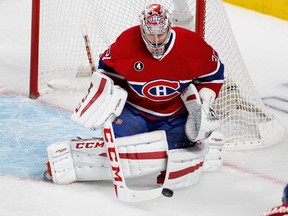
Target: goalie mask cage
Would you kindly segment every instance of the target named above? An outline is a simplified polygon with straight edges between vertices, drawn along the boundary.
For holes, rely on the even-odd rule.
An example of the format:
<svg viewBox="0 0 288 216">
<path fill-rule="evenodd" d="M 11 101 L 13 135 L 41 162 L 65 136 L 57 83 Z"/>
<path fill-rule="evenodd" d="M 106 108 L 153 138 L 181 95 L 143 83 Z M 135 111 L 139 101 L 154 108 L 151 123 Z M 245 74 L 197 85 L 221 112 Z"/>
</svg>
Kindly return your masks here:
<svg viewBox="0 0 288 216">
<path fill-rule="evenodd" d="M 31 69 L 30 84 L 30 97 L 35 98 L 52 90 L 67 88 L 80 89 L 86 74 L 90 69 L 81 32 L 81 27 L 84 23 L 88 29 L 94 58 L 98 61 L 97 57 L 110 45 L 123 30 L 139 23 L 138 17 L 140 13 L 151 1 L 145 0 L 123 1 L 107 0 L 33 0 L 32 7 Z M 166 6 L 171 13 L 174 9 L 182 14 L 191 14 L 194 18 L 190 24 L 195 23 L 194 30 L 206 40 L 218 53 L 225 66 L 225 78 L 224 85 L 215 104 L 216 111 L 221 120 L 220 132 L 226 136 L 225 148 L 230 149 L 253 149 L 278 143 L 284 138 L 285 130 L 281 124 L 267 109 L 258 95 L 249 75 L 236 43 L 222 0 L 158 0 L 157 2 Z M 90 85 L 85 82 L 85 89 Z"/>
</svg>

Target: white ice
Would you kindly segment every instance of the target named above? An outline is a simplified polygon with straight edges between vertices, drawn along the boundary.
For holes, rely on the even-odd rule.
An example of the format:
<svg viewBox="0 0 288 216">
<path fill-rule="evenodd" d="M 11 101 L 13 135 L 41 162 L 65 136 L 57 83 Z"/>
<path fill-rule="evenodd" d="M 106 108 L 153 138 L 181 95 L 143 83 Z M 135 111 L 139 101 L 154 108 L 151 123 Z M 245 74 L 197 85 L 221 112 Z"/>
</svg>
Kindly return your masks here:
<svg viewBox="0 0 288 216">
<path fill-rule="evenodd" d="M 282 143 L 264 149 L 242 152 L 225 153 L 225 164 L 221 171 L 213 173 L 204 173 L 198 184 L 188 189 L 175 192 L 173 198 L 162 197 L 158 199 L 146 202 L 134 204 L 121 202 L 116 199 L 111 182 L 77 183 L 63 186 L 37 180 L 9 175 L 0 174 L 0 216 L 82 216 L 108 215 L 169 216 L 179 215 L 184 216 L 198 215 L 207 216 L 255 216 L 272 207 L 281 203 L 281 198 L 283 187 L 288 181 L 288 139 Z M 288 22 L 252 11 L 230 5 L 225 4 L 230 21 L 248 70 L 259 94 L 263 98 L 273 96 L 277 96 L 288 99 Z M 27 98 L 29 84 L 30 38 L 31 0 L 0 0 L 0 92 L 12 91 Z M 41 97 L 40 101 L 71 111 L 83 95 L 72 95 L 66 91 L 66 95 L 60 94 L 52 94 Z M 272 110 L 285 126 L 288 130 L 288 115 L 284 112 Z M 7 164 L 1 163 L 0 166 L 13 166 L 11 159 L 7 158 Z M 4 128 L 0 118 L 0 128 Z M 2 151 L 0 142 L 0 152 Z"/>
</svg>

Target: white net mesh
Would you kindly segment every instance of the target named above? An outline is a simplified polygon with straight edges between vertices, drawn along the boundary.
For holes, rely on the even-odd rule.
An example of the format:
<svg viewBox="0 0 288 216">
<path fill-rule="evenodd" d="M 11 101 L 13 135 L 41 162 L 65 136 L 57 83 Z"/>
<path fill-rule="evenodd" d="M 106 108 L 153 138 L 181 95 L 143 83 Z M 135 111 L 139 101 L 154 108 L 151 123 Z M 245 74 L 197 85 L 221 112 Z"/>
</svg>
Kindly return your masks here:
<svg viewBox="0 0 288 216">
<path fill-rule="evenodd" d="M 39 88 L 41 95 L 49 89 L 47 83 L 53 84 L 57 79 L 66 79 L 70 76 L 75 77 L 78 72 L 89 70 L 89 65 L 81 32 L 81 27 L 84 23 L 88 28 L 94 59 L 98 62 L 98 57 L 116 38 L 122 31 L 130 27 L 139 23 L 138 18 L 140 12 L 152 1 L 146 0 L 123 1 L 107 0 L 41 0 L 39 75 Z M 277 132 L 271 132 L 273 138 L 268 138 L 269 141 L 262 139 L 263 130 L 271 130 L 275 125 L 276 119 L 266 109 L 258 95 L 248 73 L 234 38 L 225 9 L 221 0 L 206 0 L 206 9 L 205 40 L 215 48 L 225 66 L 225 84 L 215 105 L 217 111 L 222 121 L 222 125 L 220 130 L 226 137 L 226 146 L 233 148 L 253 148 L 276 143 L 284 133 L 282 129 Z M 164 4 L 171 12 L 175 9 L 184 8 L 190 12 L 195 17 L 195 9 L 196 5 L 195 0 L 187 0 L 187 5 L 183 7 L 175 5 L 175 2 L 185 2 L 181 0 L 158 0 L 157 2 Z M 262 126 L 267 124 L 267 128 Z"/>
</svg>

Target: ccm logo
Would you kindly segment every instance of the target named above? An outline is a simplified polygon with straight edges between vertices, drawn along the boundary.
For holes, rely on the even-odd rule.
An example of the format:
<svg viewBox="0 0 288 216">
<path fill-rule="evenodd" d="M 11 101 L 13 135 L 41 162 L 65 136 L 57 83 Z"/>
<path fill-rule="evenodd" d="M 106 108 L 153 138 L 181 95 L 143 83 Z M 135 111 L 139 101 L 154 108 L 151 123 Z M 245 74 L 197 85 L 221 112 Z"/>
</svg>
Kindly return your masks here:
<svg viewBox="0 0 288 216">
<path fill-rule="evenodd" d="M 79 142 L 81 143 L 76 143 L 76 148 L 79 149 L 88 148 L 86 149 L 95 148 L 103 148 L 104 146 L 104 142 Z"/>
<path fill-rule="evenodd" d="M 117 154 L 115 145 L 113 137 L 114 137 L 114 135 L 110 128 L 104 128 L 103 131 L 103 133 L 107 148 L 108 156 L 109 159 L 111 164 L 113 173 L 112 172 L 115 181 L 119 181 L 122 182 L 123 180 L 121 176 L 119 163 L 118 154 Z"/>
</svg>

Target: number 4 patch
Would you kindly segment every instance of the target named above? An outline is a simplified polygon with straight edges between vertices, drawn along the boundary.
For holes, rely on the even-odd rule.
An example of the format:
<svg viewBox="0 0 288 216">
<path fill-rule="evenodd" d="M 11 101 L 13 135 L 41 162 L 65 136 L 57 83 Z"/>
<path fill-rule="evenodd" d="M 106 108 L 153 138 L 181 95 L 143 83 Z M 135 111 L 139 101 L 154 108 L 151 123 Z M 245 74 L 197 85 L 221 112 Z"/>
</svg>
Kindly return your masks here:
<svg viewBox="0 0 288 216">
<path fill-rule="evenodd" d="M 139 72 L 140 70 L 141 72 L 144 68 L 144 65 L 141 61 L 137 61 L 134 65 L 134 69 Z"/>
</svg>

